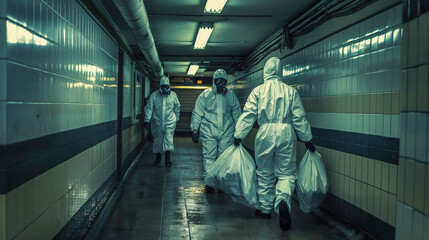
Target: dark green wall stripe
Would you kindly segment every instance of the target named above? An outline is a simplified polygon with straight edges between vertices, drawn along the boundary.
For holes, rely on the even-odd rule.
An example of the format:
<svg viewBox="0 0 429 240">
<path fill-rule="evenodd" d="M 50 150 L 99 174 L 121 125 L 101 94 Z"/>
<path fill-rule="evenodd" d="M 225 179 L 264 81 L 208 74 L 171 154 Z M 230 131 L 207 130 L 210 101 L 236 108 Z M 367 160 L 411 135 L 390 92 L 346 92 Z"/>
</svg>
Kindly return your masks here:
<svg viewBox="0 0 429 240">
<path fill-rule="evenodd" d="M 2 159 L 6 159 L 6 147 L 2 145 L 0 145 L 0 169 L 5 168 L 6 168 L 6 162 L 3 162 Z M 0 183 L 1 185 L 1 181 Z"/>
<path fill-rule="evenodd" d="M 342 131 L 317 128 L 311 128 L 312 130 L 314 144 L 319 146 L 336 150 L 360 156 L 378 160 L 398 165 L 399 161 L 399 139 L 380 136 L 378 135 L 373 135 Z M 255 121 L 254 128 L 258 129 L 259 127 Z"/>
<path fill-rule="evenodd" d="M 313 137 L 313 141 L 316 145 L 356 155 L 378 160 L 398 165 L 399 159 L 399 138 L 390 138 L 376 135 L 372 135 L 349 132 L 316 128 L 312 128 Z"/>
<path fill-rule="evenodd" d="M 326 207 L 335 214 L 344 218 L 349 222 L 359 227 L 374 237 L 381 240 L 393 240 L 395 233 L 395 228 L 389 224 L 381 220 L 359 208 L 348 202 L 328 192 L 323 204 Z"/>
<path fill-rule="evenodd" d="M 82 152 L 115 135 L 116 135 L 116 121 L 111 121 L 77 129 L 61 132 L 22 142 L 11 144 L 4 146 L 0 146 L 0 179 L 0 194 L 5 194 L 8 192 L 64 162 Z M 123 122 L 127 122 L 126 127 L 132 126 L 130 118 L 126 118 Z"/>
<path fill-rule="evenodd" d="M 88 200 L 77 212 L 54 238 L 55 240 L 64 239 L 82 239 L 86 233 L 90 228 L 93 222 L 113 192 L 116 188 L 117 184 L 116 179 L 116 170 L 103 184 Z"/>
<path fill-rule="evenodd" d="M 75 144 L 79 145 L 79 142 L 86 139 L 94 140 L 107 137 L 105 136 L 112 136 L 116 134 L 116 121 L 112 121 L 108 122 L 102 123 L 76 129 L 60 132 L 37 138 L 13 144 L 6 145 L 6 159 L 0 159 L 0 162 L 5 162 L 8 169 L 14 167 L 21 165 L 29 160 L 68 146 Z"/>
<path fill-rule="evenodd" d="M 133 125 L 131 119 L 131 117 L 125 117 L 124 119 L 123 117 L 122 125 L 122 129 L 124 130 L 129 128 Z M 142 114 L 138 114 L 136 117 L 137 121 L 138 120 L 141 118 Z"/>
<path fill-rule="evenodd" d="M 122 124 L 122 130 L 129 129 L 127 128 L 131 127 L 132 123 L 131 125 L 131 117 L 125 117 L 124 119 L 123 117 Z"/>
</svg>

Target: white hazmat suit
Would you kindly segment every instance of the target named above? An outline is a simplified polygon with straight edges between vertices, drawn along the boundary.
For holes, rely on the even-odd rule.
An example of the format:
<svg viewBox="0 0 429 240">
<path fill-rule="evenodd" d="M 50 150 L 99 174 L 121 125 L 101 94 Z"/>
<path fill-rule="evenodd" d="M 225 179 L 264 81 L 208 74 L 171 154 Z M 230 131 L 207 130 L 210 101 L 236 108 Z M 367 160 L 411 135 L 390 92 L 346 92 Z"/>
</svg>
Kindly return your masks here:
<svg viewBox="0 0 429 240">
<path fill-rule="evenodd" d="M 204 178 L 208 169 L 212 164 L 223 152 L 227 148 L 232 145 L 234 140 L 233 135 L 235 131 L 235 125 L 242 112 L 241 107 L 235 94 L 231 91 L 225 88 L 222 93 L 217 93 L 217 87 L 214 82 L 212 88 L 207 89 L 200 94 L 193 110 L 191 124 L 191 131 L 200 129 L 200 137 L 203 147 Z M 218 69 L 213 76 L 213 81 L 216 79 L 227 79 L 227 73 L 222 69 Z"/>
<path fill-rule="evenodd" d="M 274 57 L 269 59 L 264 67 L 264 84 L 257 87 L 251 92 L 244 107 L 243 113 L 239 119 L 236 126 L 235 138 L 244 139 L 254 124 L 256 119 L 260 127 L 255 138 L 255 155 L 257 167 L 258 191 L 260 206 L 260 210 L 266 214 L 271 212 L 274 202 L 274 208 L 277 213 L 279 212 L 279 202 L 284 199 L 288 206 L 290 213 L 291 207 L 291 196 L 294 190 L 297 170 L 296 169 L 296 133 L 302 141 L 310 141 L 312 137 L 310 126 L 306 118 L 305 113 L 300 96 L 295 89 L 282 82 L 281 75 L 280 60 Z"/>
<path fill-rule="evenodd" d="M 162 94 L 161 89 L 152 93 L 147 104 L 145 112 L 145 122 L 150 122 L 151 130 L 153 137 L 154 135 L 153 152 L 156 153 L 161 153 L 167 151 L 173 151 L 174 149 L 173 139 L 177 121 L 179 120 L 180 112 L 180 105 L 179 101 L 175 92 L 171 91 L 170 94 Z M 163 76 L 160 81 L 160 85 L 171 85 L 168 77 Z"/>
</svg>

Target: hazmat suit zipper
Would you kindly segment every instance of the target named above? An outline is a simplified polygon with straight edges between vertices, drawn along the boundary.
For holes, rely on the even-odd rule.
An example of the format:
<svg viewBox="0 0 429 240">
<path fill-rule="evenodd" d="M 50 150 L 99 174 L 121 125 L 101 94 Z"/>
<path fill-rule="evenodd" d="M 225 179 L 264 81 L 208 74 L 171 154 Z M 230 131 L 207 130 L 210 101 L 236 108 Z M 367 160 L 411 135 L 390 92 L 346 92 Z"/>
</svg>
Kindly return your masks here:
<svg viewBox="0 0 429 240">
<path fill-rule="evenodd" d="M 162 95 L 163 102 L 162 106 L 162 110 L 161 123 L 162 129 L 165 129 L 165 118 L 164 120 L 165 116 L 166 102 L 166 95 Z"/>
<path fill-rule="evenodd" d="M 217 104 L 217 117 L 218 115 L 217 124 L 217 131 L 218 131 L 217 135 L 220 137 L 222 132 L 223 126 L 223 96 L 221 94 L 217 94 L 216 96 Z"/>
</svg>

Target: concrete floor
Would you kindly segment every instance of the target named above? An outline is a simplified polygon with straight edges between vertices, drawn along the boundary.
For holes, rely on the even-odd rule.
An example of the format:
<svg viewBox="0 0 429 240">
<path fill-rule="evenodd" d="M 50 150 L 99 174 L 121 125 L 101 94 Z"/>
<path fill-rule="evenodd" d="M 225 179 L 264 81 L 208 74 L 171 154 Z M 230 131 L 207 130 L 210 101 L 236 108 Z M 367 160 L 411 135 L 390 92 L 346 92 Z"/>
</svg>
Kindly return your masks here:
<svg viewBox="0 0 429 240">
<path fill-rule="evenodd" d="M 151 151 L 150 145 L 145 152 L 127 181 L 123 185 L 123 191 L 112 215 L 104 227 L 100 239 L 208 239 L 232 239 L 236 240 L 243 239 L 310 239 L 314 240 L 329 239 L 340 239 L 335 232 L 329 230 L 318 218 L 303 213 L 300 209 L 297 202 L 292 201 L 292 225 L 290 230 L 286 232 L 282 231 L 279 227 L 277 214 L 271 220 L 259 219 L 254 218 L 254 210 L 234 203 L 230 199 L 228 195 L 216 192 L 211 194 L 204 193 L 203 168 L 201 149 L 201 144 L 193 144 L 190 137 L 175 137 L 175 150 L 172 154 L 173 167 L 169 168 L 164 168 L 164 158 L 160 166 L 153 166 L 155 156 Z"/>
</svg>

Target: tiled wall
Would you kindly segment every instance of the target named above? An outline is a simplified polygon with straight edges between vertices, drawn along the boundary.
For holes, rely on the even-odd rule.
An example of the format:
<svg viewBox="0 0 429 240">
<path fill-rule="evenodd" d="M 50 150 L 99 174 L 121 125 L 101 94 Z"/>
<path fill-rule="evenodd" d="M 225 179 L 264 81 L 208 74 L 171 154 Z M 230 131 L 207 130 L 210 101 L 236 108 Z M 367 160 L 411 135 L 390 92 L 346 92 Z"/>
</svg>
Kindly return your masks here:
<svg viewBox="0 0 429 240">
<path fill-rule="evenodd" d="M 429 4 L 427 1 L 409 0 L 411 1 L 404 1 L 404 34 L 402 46 L 401 77 L 402 82 L 401 93 L 401 107 L 400 160 L 398 168 L 398 198 L 396 227 L 396 239 L 426 239 L 429 235 L 429 161 L 427 149 L 429 148 L 428 107 L 429 49 Z"/>
<path fill-rule="evenodd" d="M 322 155 L 328 175 L 330 186 L 329 193 L 324 203 L 327 208 L 378 238 L 393 239 L 396 218 L 397 174 L 400 124 L 399 95 L 401 87 L 400 70 L 402 28 L 402 6 L 399 5 L 355 24 L 282 59 L 284 82 L 295 87 L 302 98 L 312 130 L 317 149 Z M 261 70 L 237 80 L 230 86 L 237 94 L 242 105 L 252 89 L 263 82 Z M 255 128 L 244 142 L 248 144 L 253 143 Z M 298 158 L 302 157 L 306 148 L 301 144 L 298 149 Z"/>
<path fill-rule="evenodd" d="M 122 160 L 125 161 L 127 157 L 136 147 L 140 143 L 141 135 L 140 129 L 140 125 L 137 120 L 137 114 L 141 114 L 139 112 L 135 112 L 134 102 L 141 97 L 141 88 L 136 88 L 138 83 L 135 72 L 135 67 L 132 63 L 130 58 L 125 55 L 124 60 L 124 68 L 123 107 L 123 139 Z"/>
<path fill-rule="evenodd" d="M 123 174 L 134 159 L 137 153 L 136 150 L 141 142 L 141 126 L 138 120 L 141 116 L 141 100 L 142 92 L 141 83 L 139 83 L 139 72 L 135 70 L 135 65 L 132 63 L 130 58 L 125 55 L 124 62 L 124 70 L 123 103 L 123 131 L 122 152 L 123 170 Z"/>
<path fill-rule="evenodd" d="M 6 213 L 5 215 L 6 210 L 5 195 L 1 195 L 0 193 L 0 239 L 6 239 Z"/>
<path fill-rule="evenodd" d="M 50 239 L 56 235 L 106 181 L 114 174 L 116 167 L 116 142 L 118 47 L 76 1 L 48 0 L 2 0 L 0 4 L 0 239 Z M 132 150 L 138 143 L 139 128 L 129 129 L 124 139 Z M 128 59 L 128 80 L 132 81 L 133 67 Z"/>
</svg>

